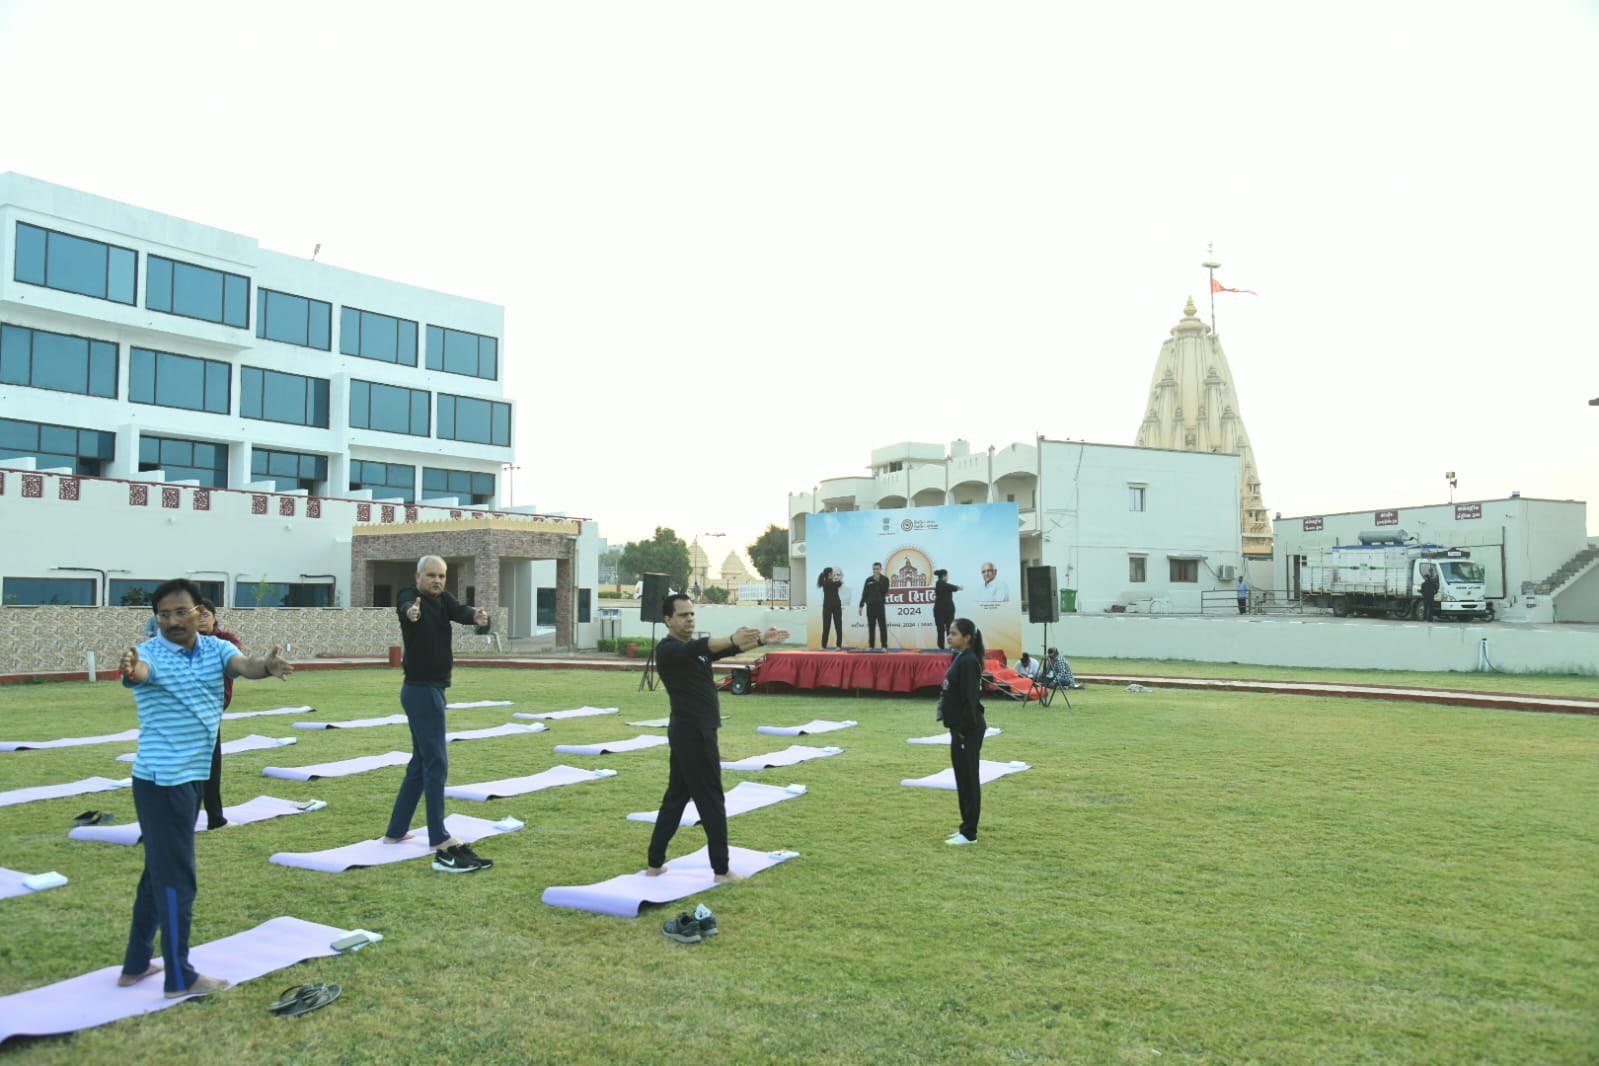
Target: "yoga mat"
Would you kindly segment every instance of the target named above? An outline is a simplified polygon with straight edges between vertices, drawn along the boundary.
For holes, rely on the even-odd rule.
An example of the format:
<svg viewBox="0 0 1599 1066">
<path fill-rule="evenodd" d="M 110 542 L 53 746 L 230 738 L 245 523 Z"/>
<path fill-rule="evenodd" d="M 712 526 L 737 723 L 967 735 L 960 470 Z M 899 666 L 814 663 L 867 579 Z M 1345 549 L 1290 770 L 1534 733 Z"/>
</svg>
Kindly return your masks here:
<svg viewBox="0 0 1599 1066">
<path fill-rule="evenodd" d="M 382 865 L 417 858 L 430 857 L 433 849 L 428 847 L 426 824 L 413 831 L 413 839 L 386 845 L 380 837 L 346 846 L 309 853 L 280 852 L 272 855 L 269 860 L 275 864 L 337 874 L 351 868 Z M 448 833 L 469 844 L 485 837 L 506 832 L 490 821 L 466 815 L 451 814 L 446 817 L 445 826 Z"/>
<path fill-rule="evenodd" d="M 553 751 L 571 754 L 596 755 L 641 750 L 669 744 L 668 738 L 656 735 L 643 734 L 628 740 L 587 745 L 556 745 Z"/>
<path fill-rule="evenodd" d="M 735 762 L 723 761 L 720 766 L 725 770 L 759 770 L 790 765 L 811 759 L 825 757 L 842 753 L 844 749 L 832 746 L 819 748 L 801 745 L 792 745 L 782 751 L 749 757 Z"/>
<path fill-rule="evenodd" d="M 726 814 L 730 817 L 796 797 L 805 793 L 804 786 L 790 786 L 786 788 L 772 785 L 743 781 L 725 794 Z M 695 803 L 690 800 L 680 820 L 679 827 L 690 827 L 699 824 L 700 819 Z M 628 813 L 627 819 L 653 824 L 657 821 L 658 811 Z"/>
<path fill-rule="evenodd" d="M 280 799 L 262 795 L 242 804 L 224 807 L 224 815 L 229 824 L 224 829 L 283 816 L 303 813 L 299 802 Z M 142 838 L 142 829 L 137 821 L 132 823 L 75 827 L 69 831 L 69 838 L 73 839 L 131 846 L 139 843 Z M 206 832 L 206 818 L 203 812 L 196 818 L 195 833 Z"/>
<path fill-rule="evenodd" d="M 1027 764 L 1018 762 L 1007 763 L 985 760 L 979 760 L 979 783 L 986 784 L 1000 777 L 1033 768 Z M 906 786 L 956 790 L 953 768 L 946 768 L 939 773 L 916 779 L 902 779 L 901 785 Z"/>
<path fill-rule="evenodd" d="M 307 722 L 297 721 L 293 723 L 293 727 L 304 729 L 364 728 L 407 723 L 407 718 L 403 713 L 382 717 L 378 717 L 337 722 Z"/>
<path fill-rule="evenodd" d="M 44 1036 L 68 1033 L 171 1007 L 185 1001 L 164 998 L 162 977 L 153 975 L 126 989 L 115 985 L 122 968 L 119 963 L 70 979 L 0 998 L 0 1043 L 16 1035 Z M 277 917 L 240 933 L 191 948 L 190 963 L 201 973 L 240 984 L 308 959 L 338 955 L 329 945 L 346 930 L 289 917 Z M 254 995 L 245 992 L 250 1002 L 239 1006 L 254 1005 Z M 238 995 L 229 989 L 217 995 Z"/>
<path fill-rule="evenodd" d="M 758 726 L 757 732 L 761 734 L 791 736 L 814 734 L 839 730 L 855 726 L 859 723 L 852 720 L 837 722 L 822 720 L 814 720 L 803 725 L 794 727 Z"/>
<path fill-rule="evenodd" d="M 479 801 L 510 797 L 557 786 L 615 777 L 615 771 L 579 769 L 562 764 L 535 775 L 467 785 L 446 786 L 444 793 L 446 797 Z"/>
<path fill-rule="evenodd" d="M 949 746 L 951 742 L 949 733 L 947 731 L 929 736 L 909 739 L 906 743 L 922 745 L 938 745 Z M 985 738 L 1001 735 L 1002 730 L 997 727 L 988 727 L 985 732 Z"/>
<path fill-rule="evenodd" d="M 0 807 L 52 798 L 59 798 L 131 787 L 131 779 L 114 780 L 96 776 L 69 783 L 23 788 L 0 793 Z"/>
<path fill-rule="evenodd" d="M 382 755 L 364 756 L 339 761 L 295 767 L 282 767 L 270 766 L 263 768 L 262 775 L 282 779 L 308 781 L 315 779 L 345 776 L 361 773 L 376 769 L 407 764 L 412 756 L 408 752 L 392 751 Z"/>
<path fill-rule="evenodd" d="M 226 713 L 222 716 L 223 720 L 230 720 L 260 716 L 310 713 L 316 709 L 309 706 L 299 706 L 247 712 L 232 712 Z"/>
<path fill-rule="evenodd" d="M 245 737 L 223 742 L 221 749 L 222 756 L 243 752 L 288 746 L 297 743 L 297 738 L 292 737 L 282 738 L 272 738 L 256 734 L 252 734 Z M 136 761 L 136 753 L 125 753 L 117 757 L 118 761 L 130 763 Z"/>
<path fill-rule="evenodd" d="M 662 717 L 653 719 L 638 721 L 631 721 L 627 722 L 628 725 L 642 728 L 668 728 L 670 721 L 669 717 Z"/>
<path fill-rule="evenodd" d="M 139 731 L 135 728 L 120 733 L 80 738 L 68 738 L 44 741 L 0 741 L 0 752 L 69 747 L 132 741 L 137 739 Z"/>
<path fill-rule="evenodd" d="M 444 738 L 446 742 L 482 739 L 503 736 L 538 733 L 547 731 L 548 727 L 541 723 L 526 725 L 515 723 L 507 723 L 500 726 L 468 731 L 447 732 Z"/>
<path fill-rule="evenodd" d="M 53 871 L 44 874 L 32 875 L 0 867 L 0 898 L 6 898 L 33 893 L 66 884 L 66 879 Z"/>
<path fill-rule="evenodd" d="M 512 718 L 529 719 L 552 720 L 614 714 L 619 713 L 619 707 L 601 708 L 589 706 L 585 706 L 581 708 L 551 712 L 532 713 L 514 712 Z"/>
<path fill-rule="evenodd" d="M 513 705 L 514 701 L 502 700 L 485 700 L 481 701 L 446 703 L 446 709 L 463 709 Z"/>
<path fill-rule="evenodd" d="M 669 860 L 667 873 L 652 878 L 642 870 L 589 885 L 553 886 L 546 889 L 541 898 L 546 904 L 619 917 L 637 917 L 642 904 L 671 902 L 717 887 L 709 862 L 707 848 L 702 847 L 691 854 Z M 795 857 L 797 853 L 788 851 L 760 852 L 738 847 L 729 847 L 729 870 L 748 877 Z"/>
</svg>

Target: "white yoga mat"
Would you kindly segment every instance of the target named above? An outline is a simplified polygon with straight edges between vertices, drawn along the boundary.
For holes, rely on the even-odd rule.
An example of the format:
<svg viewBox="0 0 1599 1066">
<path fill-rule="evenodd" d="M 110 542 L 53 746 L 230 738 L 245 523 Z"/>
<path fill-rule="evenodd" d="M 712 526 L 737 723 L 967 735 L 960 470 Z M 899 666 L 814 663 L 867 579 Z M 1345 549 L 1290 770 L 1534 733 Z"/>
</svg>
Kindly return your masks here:
<svg viewBox="0 0 1599 1066">
<path fill-rule="evenodd" d="M 794 785 L 784 787 L 747 781 L 743 781 L 725 794 L 726 814 L 730 817 L 767 806 L 805 794 L 804 785 Z M 679 827 L 690 827 L 699 824 L 700 819 L 695 803 L 690 800 L 680 820 Z M 627 819 L 653 824 L 657 821 L 658 811 L 628 813 Z"/>
<path fill-rule="evenodd" d="M 921 745 L 936 745 L 949 746 L 951 742 L 949 731 L 923 737 L 908 739 L 907 743 Z M 990 726 L 985 730 L 984 739 L 1002 734 L 1002 729 Z"/>
<path fill-rule="evenodd" d="M 69 783 L 23 788 L 0 793 L 0 807 L 52 798 L 59 798 L 131 787 L 131 778 L 116 780 L 96 776 Z"/>
<path fill-rule="evenodd" d="M 29 894 L 66 884 L 66 879 L 54 871 L 32 875 L 0 867 L 0 899 Z"/>
<path fill-rule="evenodd" d="M 659 718 L 637 721 L 631 721 L 627 722 L 628 725 L 642 728 L 667 728 L 671 722 L 668 716 Z"/>
<path fill-rule="evenodd" d="M 762 734 L 788 736 L 810 735 L 839 730 L 855 726 L 857 722 L 850 720 L 839 722 L 820 720 L 814 720 L 803 725 L 790 727 L 768 726 L 759 726 L 756 731 Z"/>
<path fill-rule="evenodd" d="M 666 736 L 642 734 L 634 738 L 627 740 L 585 745 L 556 745 L 553 751 L 571 754 L 594 755 L 617 753 L 647 749 L 666 745 L 670 742 Z"/>
<path fill-rule="evenodd" d="M 74 1032 L 132 1016 L 162 1010 L 185 1001 L 164 998 L 162 977 L 153 976 L 125 989 L 115 985 L 122 968 L 119 963 L 77 977 L 0 998 L 0 1042 L 17 1035 L 44 1036 Z M 201 973 L 240 984 L 308 959 L 338 955 L 330 945 L 346 930 L 289 917 L 277 917 L 243 932 L 191 948 L 190 963 Z M 253 1001 L 255 993 L 243 994 Z"/>
<path fill-rule="evenodd" d="M 979 782 L 985 784 L 1004 776 L 1033 768 L 1027 764 L 1019 762 L 1004 763 L 986 760 L 979 760 Z M 946 768 L 939 773 L 916 779 L 902 779 L 901 785 L 906 786 L 956 790 L 953 768 Z"/>
<path fill-rule="evenodd" d="M 294 767 L 267 766 L 262 771 L 264 776 L 290 780 L 308 781 L 314 779 L 347 776 L 377 769 L 407 764 L 412 756 L 409 752 L 392 751 L 382 755 L 365 756 L 331 762 Z"/>
<path fill-rule="evenodd" d="M 654 877 L 649 876 L 643 871 L 622 875 L 591 885 L 553 886 L 546 889 L 540 898 L 547 904 L 620 917 L 637 917 L 642 904 L 671 902 L 717 887 L 705 846 L 694 852 L 668 861 L 668 873 Z M 747 878 L 798 855 L 791 851 L 760 852 L 738 847 L 729 847 L 729 869 Z"/>
<path fill-rule="evenodd" d="M 387 716 L 334 722 L 307 722 L 297 721 L 292 724 L 296 728 L 317 730 L 338 728 L 347 729 L 377 727 L 406 723 L 408 718 L 402 713 Z"/>
<path fill-rule="evenodd" d="M 387 845 L 380 837 L 350 845 L 309 853 L 280 852 L 272 855 L 269 860 L 275 864 L 337 874 L 355 867 L 375 866 L 419 858 L 430 858 L 433 850 L 428 845 L 426 824 L 414 830 L 412 839 Z M 507 832 L 488 820 L 459 814 L 449 814 L 444 822 L 447 832 L 469 845 L 486 837 Z"/>
<path fill-rule="evenodd" d="M 504 736 L 533 734 L 547 731 L 548 727 L 541 723 L 526 725 L 518 723 L 507 723 L 500 726 L 474 730 L 449 732 L 445 734 L 445 742 L 450 742 L 483 739 Z"/>
<path fill-rule="evenodd" d="M 245 737 L 223 742 L 221 752 L 223 756 L 244 752 L 290 746 L 297 743 L 297 737 L 274 738 L 253 734 Z M 118 761 L 130 763 L 136 761 L 136 753 L 125 753 L 117 757 Z"/>
<path fill-rule="evenodd" d="M 513 701 L 503 700 L 481 700 L 483 701 L 447 703 L 445 709 L 464 709 L 513 705 Z"/>
<path fill-rule="evenodd" d="M 725 770 L 752 771 L 791 765 L 812 759 L 826 757 L 842 753 L 844 749 L 832 746 L 816 747 L 801 745 L 792 745 L 782 751 L 753 756 L 737 761 L 723 761 L 720 766 Z"/>
<path fill-rule="evenodd" d="M 553 720 L 615 714 L 619 713 L 619 707 L 602 708 L 585 706 L 580 708 L 550 712 L 541 712 L 537 713 L 523 712 L 513 713 L 512 718 L 526 719 Z"/>
<path fill-rule="evenodd" d="M 304 813 L 299 802 L 264 796 L 259 796 L 243 804 L 224 807 L 224 815 L 229 824 L 223 830 L 277 817 Z M 74 827 L 67 835 L 72 839 L 132 846 L 142 840 L 142 830 L 138 822 L 131 823 Z M 203 812 L 196 818 L 195 833 L 206 832 L 206 817 Z"/>
<path fill-rule="evenodd" d="M 448 797 L 468 800 L 483 801 L 520 795 L 552 787 L 603 779 L 616 776 L 615 770 L 585 770 L 561 764 L 535 775 L 474 784 L 445 786 L 444 794 Z"/>
<path fill-rule="evenodd" d="M 137 728 L 114 734 L 77 738 L 67 738 L 43 741 L 0 741 L 0 752 L 70 747 L 133 741 L 137 739 L 139 732 Z"/>
<path fill-rule="evenodd" d="M 259 716 L 298 714 L 314 712 L 315 708 L 308 706 L 286 707 L 274 709 L 244 712 L 232 712 L 226 713 L 222 716 L 223 720 L 231 720 Z"/>
</svg>

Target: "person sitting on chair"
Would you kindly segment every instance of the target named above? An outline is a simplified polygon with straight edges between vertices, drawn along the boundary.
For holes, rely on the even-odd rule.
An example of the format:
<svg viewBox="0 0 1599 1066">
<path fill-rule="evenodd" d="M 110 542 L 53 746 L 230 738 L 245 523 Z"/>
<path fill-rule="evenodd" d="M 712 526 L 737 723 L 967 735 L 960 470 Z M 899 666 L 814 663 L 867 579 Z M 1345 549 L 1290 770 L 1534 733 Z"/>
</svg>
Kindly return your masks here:
<svg viewBox="0 0 1599 1066">
<path fill-rule="evenodd" d="M 1025 678 L 1032 679 L 1036 678 L 1039 670 L 1039 665 L 1036 661 L 1031 659 L 1029 653 L 1024 651 L 1021 655 L 1014 668 L 1017 673 Z"/>
<path fill-rule="evenodd" d="M 1081 689 L 1083 686 L 1075 680 L 1068 660 L 1059 654 L 1057 648 L 1049 647 L 1047 655 L 1047 660 L 1042 666 L 1043 680 L 1060 688 Z"/>
</svg>

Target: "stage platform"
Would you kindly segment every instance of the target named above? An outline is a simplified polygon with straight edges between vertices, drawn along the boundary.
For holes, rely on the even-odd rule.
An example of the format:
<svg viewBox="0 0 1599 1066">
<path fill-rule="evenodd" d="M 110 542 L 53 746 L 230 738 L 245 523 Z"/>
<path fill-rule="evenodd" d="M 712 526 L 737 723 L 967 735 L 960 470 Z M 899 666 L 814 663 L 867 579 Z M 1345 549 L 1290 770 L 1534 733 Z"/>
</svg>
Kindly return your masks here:
<svg viewBox="0 0 1599 1066">
<path fill-rule="evenodd" d="M 832 689 L 905 693 L 938 689 L 949 666 L 953 652 L 900 650 L 882 651 L 829 650 L 825 651 L 781 651 L 768 653 L 752 672 L 751 685 L 758 691 L 781 691 L 784 686 L 794 689 Z M 989 650 L 991 666 L 1003 661 L 1003 652 Z"/>
</svg>

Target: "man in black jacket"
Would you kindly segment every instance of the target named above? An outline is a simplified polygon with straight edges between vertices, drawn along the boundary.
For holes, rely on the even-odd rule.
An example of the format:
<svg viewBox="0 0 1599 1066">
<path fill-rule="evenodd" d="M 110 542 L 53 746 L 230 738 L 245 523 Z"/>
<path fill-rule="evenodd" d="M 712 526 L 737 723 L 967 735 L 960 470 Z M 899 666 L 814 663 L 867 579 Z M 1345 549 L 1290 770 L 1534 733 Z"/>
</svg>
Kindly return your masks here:
<svg viewBox="0 0 1599 1066">
<path fill-rule="evenodd" d="M 434 850 L 433 868 L 445 873 L 473 872 L 491 867 L 493 863 L 476 855 L 468 845 L 449 834 L 445 826 L 444 791 L 448 768 L 445 737 L 445 689 L 449 687 L 453 668 L 452 624 L 487 626 L 490 618 L 485 610 L 460 604 L 445 588 L 447 566 L 438 556 L 425 556 L 417 563 L 416 586 L 400 590 L 396 605 L 404 646 L 404 677 L 400 697 L 412 734 L 413 752 L 393 808 L 384 843 L 394 843 L 411 838 L 410 825 L 419 799 L 424 797 L 430 845 Z"/>
<path fill-rule="evenodd" d="M 1436 599 L 1440 586 L 1440 582 L 1435 568 L 1429 567 L 1425 572 L 1420 588 L 1420 593 L 1423 609 L 1423 617 L 1426 622 L 1433 621 L 1436 605 Z"/>
<path fill-rule="evenodd" d="M 889 580 L 885 574 L 881 563 L 874 563 L 872 567 L 872 575 L 865 580 L 858 608 L 858 615 L 865 612 L 868 628 L 868 648 L 876 648 L 876 636 L 880 631 L 882 638 L 882 646 L 886 649 L 888 645 L 886 617 L 885 597 L 889 589 Z"/>
</svg>

